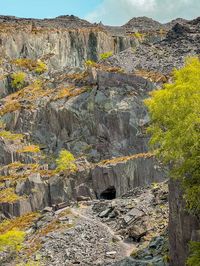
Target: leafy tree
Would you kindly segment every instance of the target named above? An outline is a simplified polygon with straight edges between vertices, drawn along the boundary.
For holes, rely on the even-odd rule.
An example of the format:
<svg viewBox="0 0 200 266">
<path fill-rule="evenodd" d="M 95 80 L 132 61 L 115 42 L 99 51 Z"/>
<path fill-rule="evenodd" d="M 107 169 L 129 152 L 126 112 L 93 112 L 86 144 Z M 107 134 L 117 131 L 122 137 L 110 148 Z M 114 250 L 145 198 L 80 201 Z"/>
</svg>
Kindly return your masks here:
<svg viewBox="0 0 200 266">
<path fill-rule="evenodd" d="M 151 98 L 144 100 L 150 112 L 151 124 L 148 131 L 152 134 L 150 143 L 157 154 L 166 164 L 170 165 L 171 172 L 171 176 L 180 180 L 184 190 L 184 195 L 188 209 L 195 214 L 200 214 L 200 129 L 200 63 L 199 59 L 194 57 L 195 58 L 188 58 L 186 61 L 185 67 L 179 70 L 174 70 L 173 75 L 173 83 L 164 85 L 163 90 L 156 90 L 151 93 Z"/>
<path fill-rule="evenodd" d="M 57 165 L 56 171 L 57 170 L 58 172 L 66 170 L 72 171 L 75 171 L 76 170 L 76 166 L 74 162 L 75 160 L 74 156 L 69 151 L 65 150 L 61 150 L 60 155 L 59 153 L 59 157 L 56 161 Z"/>
</svg>

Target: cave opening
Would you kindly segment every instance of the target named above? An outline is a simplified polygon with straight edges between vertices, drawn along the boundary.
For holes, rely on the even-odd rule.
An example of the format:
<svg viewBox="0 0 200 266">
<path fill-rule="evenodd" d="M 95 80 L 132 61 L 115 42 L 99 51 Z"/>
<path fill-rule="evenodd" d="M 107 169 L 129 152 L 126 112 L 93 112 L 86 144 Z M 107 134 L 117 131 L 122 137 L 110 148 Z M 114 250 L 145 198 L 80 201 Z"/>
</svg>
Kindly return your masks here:
<svg viewBox="0 0 200 266">
<path fill-rule="evenodd" d="M 116 190 L 114 186 L 111 186 L 109 187 L 100 194 L 100 199 L 111 200 L 115 199 L 116 197 Z"/>
</svg>

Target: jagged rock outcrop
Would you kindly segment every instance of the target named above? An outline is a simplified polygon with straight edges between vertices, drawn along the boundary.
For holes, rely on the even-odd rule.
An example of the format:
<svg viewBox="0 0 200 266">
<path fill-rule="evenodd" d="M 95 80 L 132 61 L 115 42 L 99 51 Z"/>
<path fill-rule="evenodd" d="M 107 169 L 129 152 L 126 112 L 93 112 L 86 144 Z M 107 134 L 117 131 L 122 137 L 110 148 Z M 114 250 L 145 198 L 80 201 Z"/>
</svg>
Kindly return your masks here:
<svg viewBox="0 0 200 266">
<path fill-rule="evenodd" d="M 180 182 L 175 180 L 171 180 L 169 186 L 169 233 L 170 249 L 170 253 L 171 265 L 176 266 L 185 266 L 187 258 L 189 254 L 189 241 L 200 241 L 197 231 L 200 230 L 200 217 L 195 216 L 191 214 L 186 210 L 186 206 L 185 202 L 183 198 L 183 193 Z"/>
<path fill-rule="evenodd" d="M 154 182 L 162 182 L 166 178 L 158 163 L 150 154 L 142 154 L 139 156 L 117 158 L 110 161 L 105 161 L 97 165 L 87 163 L 87 161 L 77 162 L 79 171 L 69 174 L 65 173 L 60 175 L 52 173 L 53 176 L 46 180 L 41 175 L 39 170 L 31 170 L 36 172 L 31 174 L 25 179 L 23 178 L 16 181 L 15 192 L 20 198 L 14 202 L 4 202 L 0 203 L 0 210 L 7 216 L 20 216 L 27 213 L 42 209 L 48 206 L 52 206 L 63 203 L 68 203 L 73 200 L 77 200 L 80 198 L 97 199 L 95 198 L 112 199 L 121 196 L 133 188 L 140 186 L 147 186 Z M 8 181 L 7 186 L 9 187 L 13 187 L 13 183 Z M 22 169 L 26 166 L 21 165 L 21 170 L 23 175 Z"/>
<path fill-rule="evenodd" d="M 147 32 L 159 30 L 163 28 L 163 25 L 159 22 L 147 17 L 134 17 L 122 27 L 129 31 Z"/>
<path fill-rule="evenodd" d="M 145 155 L 134 159 L 124 158 L 121 162 L 114 159 L 107 163 L 103 164 L 103 163 L 96 166 L 91 172 L 92 176 L 93 188 L 97 197 L 99 198 L 114 197 L 112 198 L 118 197 L 122 195 L 132 189 L 136 187 L 149 185 L 154 182 L 161 182 L 166 178 L 158 163 L 153 157 L 145 158 Z"/>
<path fill-rule="evenodd" d="M 133 51 L 132 49 L 128 49 L 108 59 L 107 63 L 112 66 L 122 67 L 125 71 L 132 72 L 136 70 L 145 70 L 158 72 L 166 75 L 170 74 L 175 67 L 180 68 L 184 63 L 186 57 L 190 56 L 199 55 L 199 46 L 200 38 L 199 23 L 200 25 L 199 19 L 197 19 L 181 24 L 177 23 L 167 34 L 167 36 L 164 40 L 151 45 L 147 43 L 142 44 Z"/>
<path fill-rule="evenodd" d="M 0 160 L 1 170 L 0 194 L 1 198 L 0 211 L 8 217 L 13 216 L 20 216 L 31 211 L 41 210 L 47 206 L 52 206 L 56 207 L 60 204 L 68 204 L 71 200 L 86 199 L 112 199 L 121 195 L 138 186 L 163 181 L 165 176 L 159 165 L 152 156 L 147 155 L 149 138 L 146 134 L 146 127 L 150 121 L 143 101 L 156 86 L 161 85 L 169 79 L 173 68 L 182 66 L 186 56 L 199 54 L 200 30 L 200 19 L 189 21 L 178 20 L 166 25 L 162 25 L 150 19 L 145 18 L 133 19 L 123 27 L 113 27 L 92 24 L 72 16 L 62 16 L 54 19 L 36 20 L 1 16 L 0 21 L 0 53 L 3 60 L 0 69 L 0 97 L 5 97 L 0 104 L 1 119 L 5 127 L 0 129 L 2 137 L 0 141 Z M 183 266 L 188 252 L 187 244 L 195 235 L 195 230 L 199 229 L 199 221 L 185 212 L 181 191 L 171 182 L 170 187 L 170 227 L 169 225 L 172 266 Z M 85 156 L 90 163 L 85 160 L 75 173 L 64 172 L 57 175 L 55 168 L 55 159 L 61 149 L 66 149 L 72 152 L 76 157 Z M 13 58 L 40 59 L 48 65 L 48 71 L 37 73 L 23 65 L 13 63 Z M 13 88 L 11 82 L 11 74 L 20 71 L 25 72 L 26 77 L 24 86 Z M 26 155 L 17 151 L 32 143 L 39 144 L 43 153 L 41 157 L 32 155 L 29 149 Z M 17 133 L 26 133 L 29 139 L 28 143 L 19 141 L 6 141 L 5 134 L 10 135 L 11 131 Z M 144 236 L 147 232 L 139 225 L 129 228 L 128 234 L 137 240 Z M 141 218 L 144 212 L 138 208 L 132 208 L 124 218 L 128 221 L 135 217 Z M 113 56 L 95 63 L 90 61 L 84 64 L 86 60 L 98 61 L 100 53 L 113 52 Z M 118 214 L 108 210 L 101 214 L 102 218 L 112 218 Z M 150 202 L 154 206 L 156 198 L 150 197 Z M 9 170 L 9 166 L 16 168 L 14 172 Z M 164 193 L 164 201 L 168 200 Z M 164 260 L 160 257 L 158 263 Z"/>
<path fill-rule="evenodd" d="M 77 96 L 69 99 L 63 99 L 55 101 L 41 101 L 45 103 L 34 111 L 24 110 L 13 112 L 10 116 L 6 118 L 8 128 L 20 132 L 29 132 L 34 140 L 47 146 L 47 149 L 54 152 L 59 150 L 64 147 L 76 155 L 87 154 L 89 160 L 98 161 L 102 159 L 137 153 L 147 152 L 148 137 L 143 132 L 145 127 L 148 123 L 148 117 L 146 109 L 143 104 L 143 100 L 153 88 L 152 83 L 141 77 L 119 73 L 113 73 L 102 71 L 97 71 L 96 75 L 95 86 L 88 83 L 89 89 Z"/>
<path fill-rule="evenodd" d="M 82 66 L 86 60 L 92 60 L 97 61 L 99 58 L 99 54 L 112 51 L 114 52 L 118 52 L 131 46 L 129 38 L 125 36 L 117 37 L 116 38 L 111 35 L 104 29 L 86 22 L 74 17 L 64 16 L 55 19 L 47 20 L 35 20 L 21 19 L 10 17 L 3 17 L 0 21 L 0 54 L 4 57 L 11 58 L 9 59 L 24 57 L 35 59 L 41 58 L 47 62 L 50 69 L 61 69 L 67 66 Z"/>
</svg>

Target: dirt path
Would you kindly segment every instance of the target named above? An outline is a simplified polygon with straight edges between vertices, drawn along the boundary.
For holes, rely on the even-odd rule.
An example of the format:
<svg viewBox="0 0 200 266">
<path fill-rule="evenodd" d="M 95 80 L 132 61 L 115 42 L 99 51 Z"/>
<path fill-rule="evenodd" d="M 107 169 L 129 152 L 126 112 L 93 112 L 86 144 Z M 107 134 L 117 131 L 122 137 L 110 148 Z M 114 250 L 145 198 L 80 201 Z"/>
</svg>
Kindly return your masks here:
<svg viewBox="0 0 200 266">
<path fill-rule="evenodd" d="M 93 224 L 93 225 L 95 224 L 99 226 L 108 232 L 112 237 L 116 237 L 117 236 L 115 231 L 107 225 L 108 224 L 103 223 L 94 217 L 89 215 L 86 211 L 89 207 L 84 209 L 80 208 L 70 208 L 71 211 L 73 215 L 78 216 Z M 117 242 L 120 247 L 121 253 L 123 257 L 129 257 L 132 252 L 135 246 L 135 245 L 130 243 L 126 243 L 122 240 L 120 240 Z M 60 213 L 65 210 L 68 208 L 66 208 L 56 212 L 56 213 Z"/>
</svg>

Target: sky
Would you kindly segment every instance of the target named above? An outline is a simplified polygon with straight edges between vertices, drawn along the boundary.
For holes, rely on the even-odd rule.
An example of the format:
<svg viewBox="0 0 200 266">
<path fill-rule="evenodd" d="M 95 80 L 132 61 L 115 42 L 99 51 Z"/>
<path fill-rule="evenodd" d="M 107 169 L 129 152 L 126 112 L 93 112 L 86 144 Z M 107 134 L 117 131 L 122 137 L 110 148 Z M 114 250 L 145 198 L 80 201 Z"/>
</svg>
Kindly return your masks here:
<svg viewBox="0 0 200 266">
<path fill-rule="evenodd" d="M 192 19 L 200 16 L 200 0 L 0 0 L 0 15 L 11 15 L 19 17 L 46 18 L 55 17 L 61 15 L 70 15 L 72 14 L 88 20 L 91 22 L 102 22 L 109 25 L 122 25 L 132 18 L 140 16 L 147 16 L 152 18 L 161 22 L 167 22 L 173 19 L 180 17 L 187 19 Z"/>
</svg>

